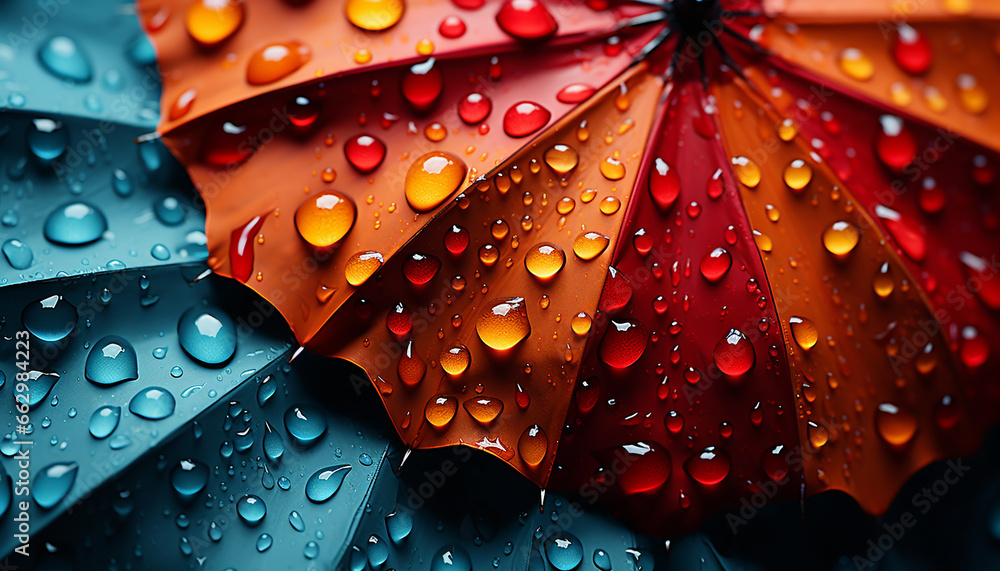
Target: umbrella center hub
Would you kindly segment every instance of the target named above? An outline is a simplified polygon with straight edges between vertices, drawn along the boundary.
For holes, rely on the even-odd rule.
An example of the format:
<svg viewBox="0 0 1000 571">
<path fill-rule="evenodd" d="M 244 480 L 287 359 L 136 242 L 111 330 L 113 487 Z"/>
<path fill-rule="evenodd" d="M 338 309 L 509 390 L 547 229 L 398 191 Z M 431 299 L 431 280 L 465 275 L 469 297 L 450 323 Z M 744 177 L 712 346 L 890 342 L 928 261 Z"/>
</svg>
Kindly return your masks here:
<svg viewBox="0 0 1000 571">
<path fill-rule="evenodd" d="M 722 25 L 720 21 L 722 13 L 718 0 L 673 0 L 668 6 L 667 10 L 672 12 L 671 22 L 680 32 L 690 37 L 696 37 L 701 34 L 706 33 L 717 35 L 721 30 Z"/>
</svg>

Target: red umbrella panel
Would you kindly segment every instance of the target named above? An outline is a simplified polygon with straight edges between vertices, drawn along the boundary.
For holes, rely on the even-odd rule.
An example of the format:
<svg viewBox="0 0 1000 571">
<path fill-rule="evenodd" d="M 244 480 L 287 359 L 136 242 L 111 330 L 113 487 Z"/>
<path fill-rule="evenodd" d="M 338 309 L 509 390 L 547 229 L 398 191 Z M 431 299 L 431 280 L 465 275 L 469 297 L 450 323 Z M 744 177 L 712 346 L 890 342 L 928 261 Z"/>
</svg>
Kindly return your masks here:
<svg viewBox="0 0 1000 571">
<path fill-rule="evenodd" d="M 306 348 L 359 364 L 375 384 L 403 442 L 413 449 L 465 444 L 496 455 L 541 486 L 557 486 L 597 500 L 645 530 L 666 534 L 686 530 L 754 493 L 775 501 L 840 488 L 870 511 L 883 511 L 908 476 L 934 459 L 969 453 L 995 419 L 1000 390 L 988 374 L 998 335 L 996 168 L 1000 114 L 989 99 L 999 63 L 995 6 L 949 1 L 911 14 L 856 1 L 835 12 L 813 1 L 757 2 L 366 0 L 261 3 L 143 0 L 140 7 L 163 67 L 165 113 L 159 132 L 187 167 L 206 202 L 211 268 L 246 283 L 278 307 Z"/>
</svg>

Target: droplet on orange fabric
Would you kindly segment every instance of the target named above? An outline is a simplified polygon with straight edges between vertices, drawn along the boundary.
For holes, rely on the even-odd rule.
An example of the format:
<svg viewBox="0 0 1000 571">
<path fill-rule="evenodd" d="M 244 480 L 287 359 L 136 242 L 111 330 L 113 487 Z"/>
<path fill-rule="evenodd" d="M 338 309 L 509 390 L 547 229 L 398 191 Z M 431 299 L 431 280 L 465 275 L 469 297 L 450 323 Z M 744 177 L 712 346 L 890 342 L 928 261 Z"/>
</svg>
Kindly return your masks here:
<svg viewBox="0 0 1000 571">
<path fill-rule="evenodd" d="M 407 201 L 416 212 L 427 212 L 437 207 L 456 191 L 463 182 L 466 171 L 466 165 L 462 160 L 453 154 L 439 151 L 432 151 L 420 157 L 411 164 L 405 176 L 404 183 L 404 191 Z"/>
<path fill-rule="evenodd" d="M 509 136 L 518 138 L 527 136 L 541 129 L 551 119 L 551 113 L 546 109 L 537 103 L 529 101 L 521 101 L 510 107 L 505 114 L 503 120 L 503 129 Z"/>
<path fill-rule="evenodd" d="M 243 226 L 234 230 L 231 235 L 230 244 L 230 259 L 233 278 L 244 283 L 249 279 L 253 272 L 254 258 L 253 246 L 256 241 L 255 237 L 260 231 L 264 222 L 264 217 L 259 216 L 250 220 Z"/>
<path fill-rule="evenodd" d="M 248 63 L 246 76 L 247 82 L 253 85 L 262 85 L 272 83 L 296 71 L 311 59 L 312 53 L 308 46 L 296 41 L 270 44 L 260 49 L 252 54 Z"/>
<path fill-rule="evenodd" d="M 356 208 L 352 199 L 346 195 L 337 191 L 327 191 L 306 199 L 296 211 L 295 218 L 296 228 L 303 239 L 310 244 L 317 247 L 327 247 L 337 243 L 348 234 L 353 226 L 356 218 Z"/>
<path fill-rule="evenodd" d="M 245 2 L 238 0 L 198 0 L 190 4 L 186 13 L 185 22 L 186 28 L 190 36 L 199 44 L 209 47 L 216 46 L 233 35 L 243 23 L 245 16 Z"/>
</svg>

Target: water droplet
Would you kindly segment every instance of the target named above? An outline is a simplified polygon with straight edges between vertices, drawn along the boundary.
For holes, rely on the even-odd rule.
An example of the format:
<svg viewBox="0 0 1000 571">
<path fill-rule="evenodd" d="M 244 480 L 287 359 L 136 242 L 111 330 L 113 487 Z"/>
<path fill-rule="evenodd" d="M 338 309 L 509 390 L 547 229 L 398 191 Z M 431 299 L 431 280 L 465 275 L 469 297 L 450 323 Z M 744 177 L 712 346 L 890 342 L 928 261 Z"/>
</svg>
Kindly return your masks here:
<svg viewBox="0 0 1000 571">
<path fill-rule="evenodd" d="M 321 410 L 310 405 L 296 405 L 287 409 L 284 415 L 285 428 L 292 437 L 294 442 L 303 447 L 308 447 L 317 443 L 319 439 L 327 430 L 327 422 Z"/>
<path fill-rule="evenodd" d="M 247 525 L 254 526 L 260 523 L 266 515 L 266 506 L 263 500 L 258 496 L 251 494 L 247 494 L 240 499 L 237 504 L 237 513 Z"/>
<path fill-rule="evenodd" d="M 956 85 L 959 96 L 959 101 L 966 112 L 972 114 L 980 114 L 984 112 L 988 106 L 989 102 L 989 97 L 987 91 L 978 81 L 975 77 L 970 74 L 965 73 L 957 76 L 956 81 Z"/>
<path fill-rule="evenodd" d="M 121 414 L 121 407 L 106 405 L 97 409 L 92 415 L 89 421 L 89 430 L 92 436 L 97 439 L 103 439 L 111 435 L 117 427 L 119 423 Z"/>
<path fill-rule="evenodd" d="M 285 77 L 296 71 L 311 59 L 312 53 L 308 46 L 296 41 L 269 44 L 257 50 L 251 55 L 247 65 L 246 78 L 248 83 L 252 85 L 262 85 L 272 83 Z"/>
<path fill-rule="evenodd" d="M 704 485 L 716 485 L 728 476 L 731 464 L 729 456 L 726 452 L 714 446 L 709 446 L 686 460 L 683 466 L 685 471 L 694 479 Z"/>
<path fill-rule="evenodd" d="M 506 112 L 503 119 L 503 127 L 506 134 L 516 138 L 525 137 L 541 129 L 551 119 L 551 114 L 547 109 L 536 103 L 529 101 L 521 101 L 511 106 Z"/>
<path fill-rule="evenodd" d="M 557 93 L 556 97 L 559 102 L 569 104 L 581 103 L 593 95 L 596 91 L 596 89 L 588 85 L 581 83 L 573 83 L 563 88 Z"/>
<path fill-rule="evenodd" d="M 350 232 L 356 219 L 356 208 L 354 202 L 346 195 L 337 191 L 327 191 L 306 199 L 296 210 L 295 219 L 296 228 L 302 238 L 312 245 L 318 247 L 326 247 L 334 245 Z"/>
<path fill-rule="evenodd" d="M 813 421 L 809 421 L 807 424 L 807 435 L 811 445 L 816 449 L 822 448 L 829 441 L 829 433 L 827 429 Z"/>
<path fill-rule="evenodd" d="M 905 23 L 900 23 L 897 27 L 897 31 L 892 44 L 892 56 L 897 65 L 906 72 L 915 75 L 921 75 L 928 71 L 933 61 L 933 53 L 931 45 L 927 38 Z"/>
<path fill-rule="evenodd" d="M 563 250 L 554 244 L 547 242 L 542 242 L 529 249 L 525 257 L 525 266 L 529 273 L 538 278 L 545 280 L 554 276 L 564 267 L 566 259 Z"/>
<path fill-rule="evenodd" d="M 272 546 L 273 542 L 272 536 L 266 533 L 262 533 L 257 539 L 255 543 L 256 550 L 261 553 L 265 552 Z"/>
<path fill-rule="evenodd" d="M 551 565 L 556 569 L 560 571 L 570 571 L 576 568 L 582 561 L 584 553 L 582 543 L 576 536 L 564 531 L 560 531 L 546 538 L 544 544 L 546 558 Z"/>
<path fill-rule="evenodd" d="M 403 303 L 399 302 L 388 312 L 386 319 L 386 326 L 391 332 L 400 337 L 405 337 L 410 331 L 412 327 L 412 313 Z"/>
<path fill-rule="evenodd" d="M 57 505 L 69 492 L 75 482 L 78 470 L 78 464 L 74 462 L 67 462 L 63 463 L 53 463 L 40 470 L 34 477 L 31 493 L 36 504 L 44 509 L 50 509 Z"/>
<path fill-rule="evenodd" d="M 680 191 L 680 180 L 675 170 L 670 167 L 666 162 L 657 157 L 649 174 L 648 183 L 649 192 L 657 206 L 664 212 L 670 209 L 677 199 Z"/>
<path fill-rule="evenodd" d="M 829 226 L 823 233 L 822 240 L 825 247 L 828 251 L 836 256 L 845 256 L 851 252 L 857 245 L 860 239 L 860 231 L 853 225 L 844 221 L 838 221 Z"/>
<path fill-rule="evenodd" d="M 72 332 L 76 325 L 78 318 L 78 312 L 75 306 L 61 296 L 54 295 L 28 304 L 22 312 L 21 319 L 26 329 L 41 340 L 50 342 L 62 340 Z"/>
<path fill-rule="evenodd" d="M 875 422 L 879 435 L 888 443 L 894 446 L 902 446 L 906 444 L 912 439 L 918 428 L 917 419 L 912 413 L 905 409 L 889 403 L 881 403 L 875 413 Z"/>
<path fill-rule="evenodd" d="M 812 167 L 802 159 L 793 159 L 786 167 L 783 173 L 783 180 L 789 188 L 795 191 L 800 191 L 806 187 L 812 180 L 813 172 Z"/>
<path fill-rule="evenodd" d="M 136 415 L 151 420 L 158 420 L 166 418 L 173 413 L 175 406 L 175 400 L 171 393 L 163 388 L 154 386 L 143 389 L 132 398 L 129 404 L 129 410 Z"/>
<path fill-rule="evenodd" d="M 915 159 L 918 150 L 916 142 L 911 132 L 903 123 L 901 118 L 891 115 L 883 115 L 879 117 L 881 129 L 876 139 L 875 144 L 876 153 L 881 162 L 894 171 L 899 173 Z"/>
<path fill-rule="evenodd" d="M 625 175 L 625 167 L 620 160 L 614 157 L 607 157 L 599 163 L 599 169 L 601 173 L 606 179 L 614 181 L 622 179 Z"/>
<path fill-rule="evenodd" d="M 725 248 L 717 247 L 702 258 L 699 265 L 700 271 L 704 278 L 713 283 L 720 281 L 726 274 L 732 266 L 732 256 Z"/>
<path fill-rule="evenodd" d="M 458 15 L 449 15 L 443 19 L 438 28 L 439 33 L 444 37 L 450 39 L 455 39 L 464 35 L 467 29 L 465 22 Z"/>
<path fill-rule="evenodd" d="M 483 424 L 487 424 L 491 422 L 500 415 L 504 408 L 502 400 L 487 396 L 479 396 L 467 400 L 463 402 L 463 406 L 468 413 L 477 421 Z"/>
<path fill-rule="evenodd" d="M 182 459 L 171 469 L 170 476 L 170 482 L 175 491 L 184 498 L 190 498 L 201 492 L 207 484 L 209 474 L 209 470 L 208 466 L 198 460 L 188 459 Z"/>
<path fill-rule="evenodd" d="M 295 531 L 300 532 L 304 532 L 305 528 L 305 524 L 304 520 L 299 512 L 294 510 L 290 512 L 288 520 L 290 525 Z"/>
<path fill-rule="evenodd" d="M 417 111 L 422 113 L 430 110 L 437 101 L 443 90 L 444 81 L 443 75 L 437 66 L 435 58 L 429 58 L 427 61 L 413 65 L 406 70 L 401 81 L 401 92 L 405 100 Z"/>
<path fill-rule="evenodd" d="M 226 312 L 218 307 L 198 305 L 187 309 L 178 322 L 178 340 L 183 350 L 194 359 L 203 364 L 211 366 L 219 366 L 225 363 L 235 354 L 237 342 L 237 334 L 234 322 Z"/>
<path fill-rule="evenodd" d="M 583 260 L 591 260 L 603 253 L 611 241 L 607 236 L 597 232 L 587 231 L 578 235 L 574 241 L 574 254 Z"/>
<path fill-rule="evenodd" d="M 841 70 L 850 78 L 860 81 L 868 81 L 874 74 L 874 62 L 858 48 L 846 48 L 839 55 L 838 62 Z"/>
<path fill-rule="evenodd" d="M 590 331 L 592 324 L 592 318 L 585 312 L 578 312 L 571 320 L 571 327 L 575 334 L 582 336 L 586 335 Z"/>
<path fill-rule="evenodd" d="M 458 105 L 458 112 L 461 119 L 468 124 L 478 124 L 488 117 L 492 109 L 492 101 L 486 96 L 475 92 L 469 94 L 461 100 Z"/>
<path fill-rule="evenodd" d="M 539 425 L 535 424 L 524 430 L 518 441 L 518 453 L 524 463 L 533 467 L 538 466 L 544 459 L 547 453 L 548 445 L 547 435 L 544 430 Z"/>
<path fill-rule="evenodd" d="M 85 83 L 91 81 L 93 74 L 92 67 L 88 59 L 79 46 L 73 39 L 65 36 L 54 36 L 44 43 L 39 50 L 39 59 L 45 69 L 55 77 L 75 83 Z"/>
<path fill-rule="evenodd" d="M 789 319 L 789 324 L 793 337 L 798 345 L 805 350 L 811 349 L 816 343 L 818 339 L 818 330 L 813 322 L 807 318 L 794 316 Z"/>
<path fill-rule="evenodd" d="M 641 493 L 651 491 L 661 487 L 670 477 L 672 470 L 671 458 L 667 450 L 660 444 L 653 442 L 643 442 L 639 441 L 601 451 L 595 454 L 607 470 L 621 462 L 627 462 L 629 468 L 616 475 L 618 484 L 627 494 Z"/>
<path fill-rule="evenodd" d="M 404 352 L 400 357 L 397 367 L 397 374 L 404 383 L 411 386 L 420 382 L 423 378 L 426 371 L 426 365 L 420 357 L 414 354 L 413 347 L 413 342 L 409 341 Z"/>
<path fill-rule="evenodd" d="M 284 452 L 284 443 L 279 433 L 274 430 L 270 423 L 265 421 L 265 433 L 262 444 L 266 457 L 272 462 L 276 462 L 280 459 Z"/>
<path fill-rule="evenodd" d="M 355 168 L 363 173 L 368 173 L 373 171 L 383 162 L 386 152 L 386 146 L 382 141 L 370 135 L 362 134 L 353 137 L 347 140 L 344 147 L 345 156 L 350 164 Z"/>
<path fill-rule="evenodd" d="M 438 395 L 430 398 L 425 406 L 424 415 L 425 419 L 433 426 L 440 428 L 449 424 L 454 417 L 457 410 L 458 402 L 455 397 L 444 395 Z"/>
<path fill-rule="evenodd" d="M 762 174 L 759 166 L 750 158 L 743 156 L 736 156 L 731 159 L 731 163 L 735 176 L 740 183 L 749 188 L 754 188 L 760 184 Z"/>
<path fill-rule="evenodd" d="M 601 571 L 611 571 L 612 566 L 610 557 L 606 551 L 602 549 L 595 549 L 593 556 L 593 564 Z"/>
<path fill-rule="evenodd" d="M 404 540 L 411 533 L 413 526 L 413 522 L 412 515 L 406 511 L 400 511 L 397 509 L 390 513 L 385 518 L 385 522 L 388 535 L 393 542 L 398 543 Z"/>
<path fill-rule="evenodd" d="M 340 488 L 346 476 L 351 470 L 351 466 L 346 464 L 341 464 L 324 468 L 314 473 L 307 481 L 305 488 L 306 495 L 309 500 L 315 503 L 323 503 L 330 499 Z"/>
<path fill-rule="evenodd" d="M 763 453 L 762 460 L 762 465 L 767 475 L 774 481 L 779 482 L 784 480 L 790 470 L 790 464 L 788 460 L 790 454 L 784 445 L 778 445 L 768 449 Z"/>
<path fill-rule="evenodd" d="M 176 197 L 168 196 L 154 203 L 153 207 L 154 213 L 159 221 L 165 225 L 170 226 L 176 226 L 181 224 L 186 218 L 186 213 L 183 205 Z"/>
<path fill-rule="evenodd" d="M 354 25 L 364 30 L 377 31 L 388 29 L 398 23 L 403 14 L 405 5 L 403 0 L 346 0 L 345 10 L 348 20 Z"/>
<path fill-rule="evenodd" d="M 738 377 L 747 373 L 755 365 L 755 353 L 753 345 L 744 333 L 737 329 L 732 329 L 717 343 L 713 354 L 714 362 L 721 372 L 731 377 Z"/>
<path fill-rule="evenodd" d="M 138 369 L 136 353 L 132 345 L 125 339 L 116 335 L 110 335 L 102 338 L 93 345 L 85 363 L 85 377 L 91 382 L 98 385 L 112 385 L 126 381 L 138 379 Z"/>
<path fill-rule="evenodd" d="M 522 297 L 495 299 L 487 303 L 477 322 L 476 330 L 481 340 L 488 346 L 497 350 L 508 350 L 527 337 L 531 331 L 525 303 Z M 460 374 L 468 367 L 468 357 L 464 358 L 464 363 L 451 361 L 461 361 L 461 358 L 447 358 L 448 365 L 443 352 L 442 357 L 442 367 L 451 374 Z"/>
<path fill-rule="evenodd" d="M 430 571 L 472 571 L 472 561 L 465 549 L 457 545 L 451 544 L 443 547 L 437 551 L 431 560 Z"/>
<path fill-rule="evenodd" d="M 356 253 L 349 258 L 345 265 L 345 276 L 349 284 L 356 287 L 362 284 L 381 267 L 384 259 L 381 253 L 373 251 L 365 251 Z"/>
<path fill-rule="evenodd" d="M 31 266 L 34 260 L 34 255 L 30 247 L 19 239 L 7 239 L 2 246 L 2 250 L 7 260 L 14 269 L 23 270 Z"/>
<path fill-rule="evenodd" d="M 245 16 L 245 3 L 239 0 L 196 0 L 187 10 L 185 21 L 186 28 L 190 36 L 200 44 L 211 47 L 219 44 L 233 35 L 242 24 Z"/>
<path fill-rule="evenodd" d="M 566 174 L 575 169 L 579 162 L 579 155 L 575 149 L 566 145 L 560 144 L 556 144 L 548 149 L 544 154 L 543 158 L 547 165 L 559 174 Z"/>
<path fill-rule="evenodd" d="M 367 556 L 368 562 L 372 569 L 379 569 L 385 563 L 389 556 L 389 550 L 385 541 L 377 535 L 373 534 L 369 538 L 367 544 Z"/>
<path fill-rule="evenodd" d="M 648 337 L 647 332 L 642 323 L 634 319 L 629 319 L 620 321 L 612 320 L 605 333 L 598 350 L 599 355 L 602 361 L 609 366 L 616 368 L 625 368 L 634 364 L 642 355 L 646 347 Z"/>
<path fill-rule="evenodd" d="M 402 268 L 402 272 L 405 278 L 413 285 L 423 285 L 429 282 L 434 277 L 441 267 L 441 261 L 435 257 L 427 254 L 414 253 L 407 258 L 403 263 Z"/>
<path fill-rule="evenodd" d="M 470 237 L 468 231 L 463 227 L 456 225 L 452 225 L 446 232 L 444 238 L 444 245 L 452 254 L 457 255 L 463 253 L 470 243 Z"/>
<path fill-rule="evenodd" d="M 44 235 L 50 241 L 58 245 L 75 246 L 91 243 L 99 239 L 108 228 L 107 221 L 102 211 L 96 207 L 82 202 L 75 202 L 61 206 L 52 212 L 46 219 L 44 226 Z"/>
<path fill-rule="evenodd" d="M 174 121 L 180 119 L 189 113 L 197 97 L 197 91 L 194 89 L 187 89 L 177 96 L 168 113 L 169 120 Z"/>
<path fill-rule="evenodd" d="M 504 4 L 499 9 L 496 16 L 497 23 L 504 32 L 517 39 L 531 41 L 536 41 L 545 39 L 556 33 L 558 26 L 557 22 L 540 0 L 505 0 Z"/>
<path fill-rule="evenodd" d="M 458 189 L 464 180 L 466 169 L 465 163 L 455 155 L 439 151 L 433 151 L 423 155 L 411 164 L 405 176 L 404 183 L 404 191 L 407 201 L 411 207 L 418 212 L 429 212 L 441 204 Z"/>
</svg>

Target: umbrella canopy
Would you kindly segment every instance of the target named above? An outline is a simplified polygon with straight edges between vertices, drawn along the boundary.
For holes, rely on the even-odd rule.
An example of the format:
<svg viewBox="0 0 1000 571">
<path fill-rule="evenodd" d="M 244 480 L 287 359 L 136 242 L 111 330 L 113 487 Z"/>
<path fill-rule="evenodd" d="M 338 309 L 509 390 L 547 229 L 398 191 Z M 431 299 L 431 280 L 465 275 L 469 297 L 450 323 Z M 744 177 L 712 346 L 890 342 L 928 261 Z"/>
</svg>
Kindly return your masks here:
<svg viewBox="0 0 1000 571">
<path fill-rule="evenodd" d="M 990 100 L 996 67 L 994 6 L 948 3 L 908 15 L 880 5 L 833 13 L 810 2 L 379 2 L 280 4 L 149 2 L 140 8 L 164 69 L 164 118 L 158 132 L 187 167 L 208 205 L 209 265 L 247 284 L 277 306 L 307 348 L 356 362 L 370 374 L 405 444 L 418 449 L 463 443 L 491 452 L 543 486 L 592 487 L 618 511 L 657 532 L 674 532 L 767 487 L 769 498 L 796 497 L 832 488 L 850 491 L 867 510 L 881 511 L 909 474 L 937 457 L 970 452 L 996 415 L 997 386 L 987 377 L 998 303 L 991 260 L 998 248 L 994 198 L 998 111 Z M 662 517 L 646 518 L 651 501 Z"/>
</svg>

